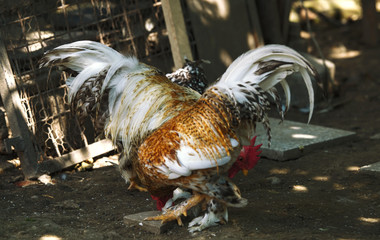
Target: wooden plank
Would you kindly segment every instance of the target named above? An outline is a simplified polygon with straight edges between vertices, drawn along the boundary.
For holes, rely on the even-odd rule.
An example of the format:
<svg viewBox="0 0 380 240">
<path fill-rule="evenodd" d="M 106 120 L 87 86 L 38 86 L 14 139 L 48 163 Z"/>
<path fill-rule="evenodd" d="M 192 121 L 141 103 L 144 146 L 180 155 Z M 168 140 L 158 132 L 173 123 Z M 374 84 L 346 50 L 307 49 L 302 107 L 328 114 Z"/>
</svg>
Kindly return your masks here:
<svg viewBox="0 0 380 240">
<path fill-rule="evenodd" d="M 193 60 L 193 58 L 184 20 L 180 1 L 176 0 L 162 0 L 162 7 L 164 15 L 166 25 L 169 37 L 174 63 L 176 69 L 183 67 L 185 57 L 190 60 Z"/>
<path fill-rule="evenodd" d="M 159 211 L 149 211 L 145 212 L 142 212 L 125 216 L 124 217 L 124 222 L 127 226 L 132 227 L 140 228 L 140 229 L 156 234 L 161 234 L 166 232 L 175 226 L 176 222 L 173 221 L 169 222 L 163 223 L 160 221 L 148 221 L 144 220 L 145 218 L 159 215 L 163 213 Z"/>
<path fill-rule="evenodd" d="M 77 150 L 75 150 L 67 154 L 65 154 L 60 157 L 55 158 L 51 160 L 46 160 L 39 164 L 38 169 L 38 174 L 43 174 L 56 172 L 79 163 L 83 161 L 100 155 L 115 150 L 115 148 L 111 140 L 107 139 L 104 139 L 97 142 L 90 144 L 87 146 Z"/>
<path fill-rule="evenodd" d="M 20 160 L 23 173 L 26 178 L 31 178 L 35 176 L 37 169 L 37 162 L 38 156 L 33 144 L 32 135 L 27 125 L 26 115 L 21 104 L 20 96 L 19 96 L 13 73 L 10 64 L 5 46 L 0 35 L 0 92 L 7 114 L 8 120 L 12 133 L 12 138 L 19 138 L 22 148 L 15 149 Z"/>
</svg>

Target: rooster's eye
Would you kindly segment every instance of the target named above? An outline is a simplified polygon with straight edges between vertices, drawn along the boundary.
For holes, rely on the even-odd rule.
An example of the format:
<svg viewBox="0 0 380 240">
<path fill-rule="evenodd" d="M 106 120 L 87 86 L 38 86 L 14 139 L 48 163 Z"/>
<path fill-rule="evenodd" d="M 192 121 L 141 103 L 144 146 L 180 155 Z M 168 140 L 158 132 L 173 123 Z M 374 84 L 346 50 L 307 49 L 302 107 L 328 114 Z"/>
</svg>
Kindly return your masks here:
<svg viewBox="0 0 380 240">
<path fill-rule="evenodd" d="M 243 161 L 243 159 L 240 155 L 238 158 L 239 161 Z"/>
</svg>

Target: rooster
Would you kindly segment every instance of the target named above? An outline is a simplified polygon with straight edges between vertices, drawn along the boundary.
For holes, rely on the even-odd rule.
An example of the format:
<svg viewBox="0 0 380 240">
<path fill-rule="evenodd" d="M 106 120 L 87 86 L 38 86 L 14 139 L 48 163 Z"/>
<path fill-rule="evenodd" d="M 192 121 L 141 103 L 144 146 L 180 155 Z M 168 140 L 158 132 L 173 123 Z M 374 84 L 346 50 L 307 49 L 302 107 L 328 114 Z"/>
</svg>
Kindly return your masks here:
<svg viewBox="0 0 380 240">
<path fill-rule="evenodd" d="M 266 127 L 269 143 L 271 134 L 267 112 L 270 107 L 269 94 L 280 107 L 280 100 L 274 86 L 280 83 L 284 90 L 286 99 L 286 111 L 289 107 L 290 90 L 285 78 L 294 72 L 300 72 L 304 79 L 309 95 L 310 108 L 309 121 L 312 115 L 314 98 L 310 74 L 315 75 L 315 70 L 302 56 L 290 48 L 279 45 L 270 45 L 254 50 L 249 51 L 236 59 L 218 81 L 205 90 L 202 95 L 191 89 L 174 84 L 157 69 L 142 63 L 132 56 L 123 56 L 114 50 L 99 43 L 88 41 L 80 41 L 58 47 L 45 54 L 39 66 L 59 66 L 76 71 L 78 75 L 68 79 L 70 101 L 75 108 L 80 87 L 90 80 L 98 83 L 96 89 L 98 93 L 95 102 L 107 97 L 109 116 L 105 125 L 105 134 L 112 139 L 115 144 L 121 143 L 123 156 L 120 160 L 121 175 L 134 186 L 144 186 L 153 196 L 166 197 L 178 187 L 192 191 L 191 197 L 168 209 L 161 215 L 146 220 L 177 221 L 182 226 L 181 216 L 186 215 L 188 210 L 196 205 L 207 204 L 211 212 L 222 211 L 222 215 L 209 214 L 195 219 L 190 223 L 191 231 L 201 230 L 213 225 L 217 222 L 225 222 L 220 216 L 226 219 L 228 206 L 235 207 L 244 207 L 248 201 L 241 197 L 240 191 L 236 185 L 225 176 L 238 156 L 242 145 L 248 145 L 253 136 L 257 122 L 261 122 Z"/>
</svg>

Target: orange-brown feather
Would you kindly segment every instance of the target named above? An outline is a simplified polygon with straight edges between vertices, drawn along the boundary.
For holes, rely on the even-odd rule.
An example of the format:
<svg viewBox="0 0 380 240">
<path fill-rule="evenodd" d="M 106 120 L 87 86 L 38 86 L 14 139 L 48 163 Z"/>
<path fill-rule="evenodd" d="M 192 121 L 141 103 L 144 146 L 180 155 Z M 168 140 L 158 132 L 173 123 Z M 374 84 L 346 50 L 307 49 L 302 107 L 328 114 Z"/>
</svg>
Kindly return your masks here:
<svg viewBox="0 0 380 240">
<path fill-rule="evenodd" d="M 146 139 L 139 149 L 138 154 L 138 161 L 135 161 L 135 169 L 141 181 L 153 195 L 162 195 L 163 188 L 172 189 L 173 186 L 184 186 L 188 188 L 194 182 L 196 182 L 195 178 L 206 175 L 213 175 L 218 173 L 218 167 L 209 169 L 196 170 L 189 176 L 184 176 L 171 180 L 164 174 L 160 172 L 157 168 L 164 164 L 169 159 L 178 162 L 176 153 L 180 146 L 182 140 L 186 145 L 203 154 L 211 161 L 215 161 L 220 157 L 220 153 L 216 147 L 223 147 L 229 156 L 233 150 L 231 143 L 230 138 L 237 138 L 233 130 L 232 123 L 235 119 L 231 109 L 226 106 L 227 97 L 208 91 L 191 107 L 170 120 Z M 201 191 L 201 189 L 195 189 L 194 190 Z"/>
</svg>

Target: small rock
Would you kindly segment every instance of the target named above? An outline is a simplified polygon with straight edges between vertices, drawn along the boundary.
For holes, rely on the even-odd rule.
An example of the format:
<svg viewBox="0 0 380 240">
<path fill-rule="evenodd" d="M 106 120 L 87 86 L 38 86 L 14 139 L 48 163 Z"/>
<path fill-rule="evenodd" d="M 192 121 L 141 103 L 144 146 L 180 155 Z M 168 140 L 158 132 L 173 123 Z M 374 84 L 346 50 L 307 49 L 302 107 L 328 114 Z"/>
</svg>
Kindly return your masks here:
<svg viewBox="0 0 380 240">
<path fill-rule="evenodd" d="M 46 174 L 43 174 L 45 175 L 40 175 L 42 176 L 38 177 L 38 180 L 42 183 L 46 185 L 53 185 L 56 183 L 50 178 L 52 177 Z"/>
<path fill-rule="evenodd" d="M 67 179 L 67 174 L 63 173 L 60 175 L 60 179 L 64 181 L 65 180 Z"/>
<path fill-rule="evenodd" d="M 93 167 L 95 169 L 103 167 L 112 166 L 117 166 L 118 164 L 118 159 L 115 159 L 107 157 L 102 157 L 104 158 L 99 159 L 94 162 Z"/>
<path fill-rule="evenodd" d="M 88 160 L 84 161 L 79 164 L 78 165 L 77 171 L 81 172 L 91 170 L 93 169 L 93 163 L 94 162 Z"/>
<path fill-rule="evenodd" d="M 268 177 L 267 180 L 271 182 L 272 185 L 275 185 L 281 183 L 281 179 L 275 176 L 271 176 L 273 177 Z"/>
</svg>

